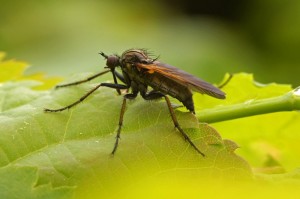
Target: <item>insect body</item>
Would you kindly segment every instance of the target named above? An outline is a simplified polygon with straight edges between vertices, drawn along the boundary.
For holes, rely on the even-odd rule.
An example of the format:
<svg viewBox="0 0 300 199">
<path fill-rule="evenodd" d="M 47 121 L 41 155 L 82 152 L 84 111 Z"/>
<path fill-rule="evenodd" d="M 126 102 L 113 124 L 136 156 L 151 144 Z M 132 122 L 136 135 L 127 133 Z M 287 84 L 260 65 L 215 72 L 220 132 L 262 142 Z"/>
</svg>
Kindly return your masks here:
<svg viewBox="0 0 300 199">
<path fill-rule="evenodd" d="M 204 155 L 196 146 L 182 129 L 177 120 L 169 99 L 167 95 L 169 95 L 181 101 L 183 104 L 190 112 L 195 113 L 192 92 L 193 91 L 209 95 L 216 98 L 223 99 L 225 98 L 225 93 L 212 85 L 194 76 L 172 66 L 160 62 L 150 57 L 145 49 L 131 49 L 124 52 L 121 56 L 113 55 L 108 56 L 101 52 L 100 54 L 107 60 L 107 66 L 108 70 L 97 74 L 85 80 L 57 86 L 58 87 L 63 87 L 75 85 L 88 81 L 108 72 L 112 73 L 114 79 L 114 83 L 101 83 L 82 97 L 77 101 L 65 107 L 58 109 L 45 109 L 46 112 L 56 112 L 71 108 L 82 101 L 100 87 L 103 86 L 113 88 L 117 90 L 120 94 L 120 89 L 131 89 L 131 92 L 124 95 L 119 121 L 119 126 L 117 132 L 116 141 L 112 153 L 113 155 L 116 151 L 118 146 L 126 105 L 126 100 L 136 98 L 139 93 L 145 100 L 152 100 L 164 98 L 166 102 L 173 121 L 174 125 L 182 135 L 186 141 L 188 141 L 195 150 L 204 156 Z M 117 67 L 121 67 L 122 74 L 118 73 L 115 69 Z M 117 79 L 123 82 L 123 84 L 118 84 Z M 148 87 L 153 88 L 148 92 Z"/>
</svg>

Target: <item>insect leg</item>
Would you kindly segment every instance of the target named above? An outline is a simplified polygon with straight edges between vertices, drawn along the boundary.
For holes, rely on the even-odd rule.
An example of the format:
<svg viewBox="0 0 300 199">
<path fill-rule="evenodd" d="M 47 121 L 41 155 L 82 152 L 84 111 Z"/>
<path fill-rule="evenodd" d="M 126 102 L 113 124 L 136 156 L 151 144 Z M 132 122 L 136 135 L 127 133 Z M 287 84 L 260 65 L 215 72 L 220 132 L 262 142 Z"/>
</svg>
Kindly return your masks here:
<svg viewBox="0 0 300 199">
<path fill-rule="evenodd" d="M 115 74 L 115 70 L 111 69 L 112 75 L 113 75 L 114 83 L 117 84 L 118 84 L 117 79 Z M 119 88 L 116 89 L 119 95 L 121 95 L 121 92 Z"/>
<path fill-rule="evenodd" d="M 229 83 L 233 76 L 234 75 L 230 73 L 228 78 L 227 78 L 225 82 L 218 86 L 219 89 L 223 88 L 225 86 Z"/>
<path fill-rule="evenodd" d="M 111 154 L 114 155 L 117 149 L 119 143 L 120 135 L 123 124 L 123 117 L 125 112 L 126 106 L 126 100 L 128 99 L 132 99 L 136 98 L 137 94 L 138 93 L 129 93 L 131 94 L 127 94 L 124 96 L 122 105 L 119 118 L 119 124 L 117 132 L 116 139 L 113 150 L 112 150 Z"/>
<path fill-rule="evenodd" d="M 193 148 L 204 157 L 205 155 L 204 153 L 200 151 L 197 147 L 191 140 L 185 132 L 183 131 L 178 122 L 175 114 L 170 101 L 168 97 L 165 95 L 164 97 L 166 102 L 169 109 L 170 114 L 172 118 L 175 128 L 177 128 L 182 135 L 185 139 L 187 141 L 188 141 Z"/>
<path fill-rule="evenodd" d="M 151 90 L 153 91 L 151 91 L 148 93 L 143 94 L 142 92 L 142 97 L 146 100 L 153 100 L 161 98 L 165 96 L 165 95 L 157 91 Z"/>
<path fill-rule="evenodd" d="M 95 91 L 100 87 L 102 86 L 118 89 L 128 89 L 128 86 L 124 85 L 116 84 L 106 83 L 102 83 L 98 85 L 83 96 L 80 99 L 69 105 L 58 109 L 49 109 L 45 108 L 44 111 L 47 112 L 59 112 L 64 110 L 69 109 L 76 105 L 84 100 Z"/>
<path fill-rule="evenodd" d="M 107 70 L 96 74 L 92 76 L 87 78 L 88 79 L 83 80 L 70 83 L 66 84 L 58 85 L 54 88 L 59 88 L 71 86 L 76 85 L 87 82 L 97 77 L 107 73 L 108 72 L 110 72 L 110 70 Z"/>
<path fill-rule="evenodd" d="M 125 85 L 126 83 L 126 82 L 123 75 L 116 71 L 114 71 L 114 73 L 119 80 L 121 80 Z"/>
<path fill-rule="evenodd" d="M 165 95 L 157 91 L 152 91 L 147 94 L 142 95 L 142 97 L 146 100 L 152 100 L 157 99 L 163 97 L 164 97 L 168 107 L 172 120 L 174 124 L 175 128 L 177 128 L 182 135 L 186 141 L 188 141 L 191 146 L 199 153 L 204 157 L 205 155 L 204 153 L 200 151 L 197 147 L 191 140 L 188 136 L 182 129 L 177 120 L 176 115 L 175 116 L 174 110 L 168 97 Z"/>
<path fill-rule="evenodd" d="M 114 138 L 116 139 L 115 142 L 114 147 L 111 153 L 113 156 L 116 151 L 118 146 L 118 145 L 120 137 L 121 130 L 123 123 L 123 117 L 125 112 L 126 106 L 126 100 L 127 100 L 124 96 L 123 101 L 120 113 L 119 120 L 118 128 L 116 137 Z"/>
</svg>

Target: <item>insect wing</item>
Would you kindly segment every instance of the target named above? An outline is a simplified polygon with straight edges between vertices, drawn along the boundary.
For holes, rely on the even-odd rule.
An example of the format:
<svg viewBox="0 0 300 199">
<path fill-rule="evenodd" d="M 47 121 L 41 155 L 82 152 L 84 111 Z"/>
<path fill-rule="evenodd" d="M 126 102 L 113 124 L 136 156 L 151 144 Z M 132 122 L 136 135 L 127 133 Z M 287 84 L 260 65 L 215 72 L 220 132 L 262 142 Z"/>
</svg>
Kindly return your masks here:
<svg viewBox="0 0 300 199">
<path fill-rule="evenodd" d="M 175 81 L 180 84 L 184 85 L 197 92 L 209 95 L 216 98 L 223 99 L 225 98 L 225 93 L 223 92 L 219 89 L 209 83 L 206 82 L 190 74 L 175 67 L 156 61 L 154 61 L 154 62 L 150 64 L 146 64 L 138 63 L 135 65 L 139 68 L 146 69 L 148 73 L 158 73 L 171 80 Z"/>
</svg>

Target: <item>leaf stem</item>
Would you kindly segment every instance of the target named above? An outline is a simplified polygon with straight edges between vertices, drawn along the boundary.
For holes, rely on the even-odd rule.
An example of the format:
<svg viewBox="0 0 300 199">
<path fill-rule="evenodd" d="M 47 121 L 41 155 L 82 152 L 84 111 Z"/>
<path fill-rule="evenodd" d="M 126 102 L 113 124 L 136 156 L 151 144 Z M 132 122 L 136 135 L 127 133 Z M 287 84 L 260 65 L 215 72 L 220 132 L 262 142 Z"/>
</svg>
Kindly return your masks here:
<svg viewBox="0 0 300 199">
<path fill-rule="evenodd" d="M 257 100 L 253 99 L 240 104 L 237 104 L 225 106 L 220 106 L 215 108 L 202 110 L 197 116 L 200 122 L 212 123 L 241 118 L 246 117 L 270 113 L 285 111 L 291 111 L 300 110 L 300 87 L 299 87 L 281 96 L 270 98 Z"/>
</svg>

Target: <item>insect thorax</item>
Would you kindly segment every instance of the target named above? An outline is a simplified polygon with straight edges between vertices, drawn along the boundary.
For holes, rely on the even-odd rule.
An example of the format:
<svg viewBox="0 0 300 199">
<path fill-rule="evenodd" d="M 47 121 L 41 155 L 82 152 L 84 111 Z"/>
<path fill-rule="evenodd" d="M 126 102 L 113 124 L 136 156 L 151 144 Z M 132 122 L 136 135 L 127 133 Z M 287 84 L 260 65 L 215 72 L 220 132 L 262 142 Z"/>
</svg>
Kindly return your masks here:
<svg viewBox="0 0 300 199">
<path fill-rule="evenodd" d="M 149 57 L 146 51 L 138 49 L 130 49 L 132 50 L 125 51 L 122 55 L 120 59 L 121 67 L 123 72 L 129 77 L 130 81 L 134 81 L 137 85 L 141 84 L 152 87 L 154 90 L 159 91 L 165 95 L 169 95 L 177 99 L 183 103 L 190 111 L 194 112 L 194 107 L 191 90 L 186 86 L 179 83 L 174 80 L 167 78 L 160 74 L 156 73 L 151 73 L 147 72 L 147 69 L 136 67 L 137 63 L 147 64 L 151 64 L 156 60 Z"/>
<path fill-rule="evenodd" d="M 143 49 L 131 49 L 124 52 L 121 57 L 121 63 L 151 63 L 155 60 L 149 56 L 147 51 Z"/>
</svg>

